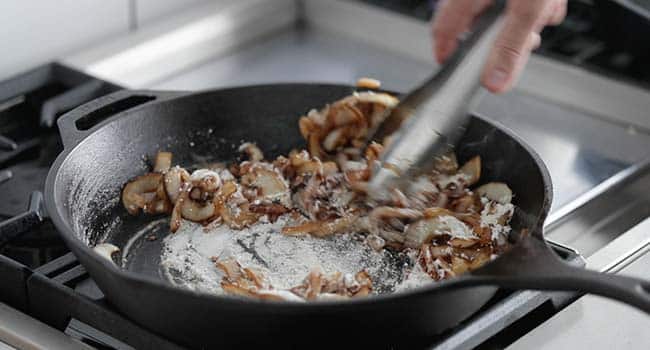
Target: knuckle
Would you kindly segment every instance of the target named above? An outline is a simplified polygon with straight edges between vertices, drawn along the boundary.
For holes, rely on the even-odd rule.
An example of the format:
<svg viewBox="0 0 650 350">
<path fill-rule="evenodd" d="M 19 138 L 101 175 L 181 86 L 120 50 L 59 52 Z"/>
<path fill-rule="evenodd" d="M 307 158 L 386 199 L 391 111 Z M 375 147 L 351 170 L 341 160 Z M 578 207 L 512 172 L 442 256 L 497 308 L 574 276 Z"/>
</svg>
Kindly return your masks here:
<svg viewBox="0 0 650 350">
<path fill-rule="evenodd" d="M 432 33 L 435 38 L 439 40 L 451 40 L 452 38 L 451 31 L 449 27 L 442 24 L 435 24 L 435 22 L 432 28 Z"/>
<path fill-rule="evenodd" d="M 503 42 L 496 42 L 496 48 L 497 52 L 502 63 L 510 64 L 514 64 L 523 54 L 523 50 L 509 43 Z"/>
</svg>

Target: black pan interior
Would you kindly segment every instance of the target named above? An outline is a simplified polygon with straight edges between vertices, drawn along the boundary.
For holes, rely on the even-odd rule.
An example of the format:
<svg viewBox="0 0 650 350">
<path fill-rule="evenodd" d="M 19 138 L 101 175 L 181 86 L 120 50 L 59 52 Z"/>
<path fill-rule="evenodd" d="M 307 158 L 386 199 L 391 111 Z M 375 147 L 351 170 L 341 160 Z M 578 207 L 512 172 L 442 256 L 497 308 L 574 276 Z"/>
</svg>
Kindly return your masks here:
<svg viewBox="0 0 650 350">
<path fill-rule="evenodd" d="M 131 237 L 156 218 L 149 216 L 130 217 L 122 207 L 119 198 L 122 187 L 128 180 L 149 170 L 152 158 L 158 150 L 168 150 L 174 153 L 174 163 L 186 166 L 208 161 L 228 161 L 237 158 L 237 147 L 244 141 L 255 141 L 268 156 L 285 154 L 292 149 L 305 146 L 297 126 L 298 117 L 313 108 L 317 108 L 351 93 L 354 89 L 344 86 L 304 84 L 289 84 L 238 88 L 200 93 L 138 107 L 128 111 L 89 136 L 68 155 L 57 177 L 55 192 L 59 207 L 64 206 L 65 210 L 61 214 L 71 225 L 78 238 L 88 245 L 108 241 L 122 248 Z M 474 116 L 457 152 L 461 162 L 479 154 L 483 161 L 482 182 L 497 181 L 507 182 L 515 194 L 514 202 L 518 208 L 512 222 L 513 232 L 518 233 L 521 228 L 532 228 L 539 225 L 550 203 L 550 183 L 539 159 L 508 132 Z M 130 269 L 156 276 L 160 249 L 160 244 L 149 244 L 146 249 L 138 250 L 137 259 L 128 261 Z M 166 234 L 164 228 L 158 235 Z"/>
</svg>

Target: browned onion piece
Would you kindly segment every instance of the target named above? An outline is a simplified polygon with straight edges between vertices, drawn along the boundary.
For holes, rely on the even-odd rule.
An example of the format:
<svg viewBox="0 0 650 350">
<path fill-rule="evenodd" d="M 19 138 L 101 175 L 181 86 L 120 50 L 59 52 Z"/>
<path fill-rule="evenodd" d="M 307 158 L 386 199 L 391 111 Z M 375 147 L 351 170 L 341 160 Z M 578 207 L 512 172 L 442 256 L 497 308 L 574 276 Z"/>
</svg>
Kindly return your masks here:
<svg viewBox="0 0 650 350">
<path fill-rule="evenodd" d="M 404 243 L 406 247 L 413 248 L 417 248 L 423 244 L 429 242 L 436 234 L 436 230 L 440 230 L 440 225 L 439 221 L 435 218 L 431 218 L 418 221 L 412 224 L 407 228 L 406 235 Z"/>
<path fill-rule="evenodd" d="M 171 202 L 175 204 L 178 198 L 183 183 L 188 182 L 190 178 L 190 174 L 184 169 L 179 167 L 174 167 L 165 173 L 164 178 L 164 187 L 167 194 Z"/>
<path fill-rule="evenodd" d="M 257 221 L 260 215 L 250 211 L 248 203 L 246 203 L 239 206 L 221 205 L 220 203 L 218 206 L 218 213 L 223 220 L 230 228 L 235 229 L 242 229 L 249 226 Z"/>
<path fill-rule="evenodd" d="M 314 133 L 316 130 L 316 126 L 313 121 L 309 118 L 305 116 L 304 116 L 299 119 L 299 127 L 301 134 L 303 138 L 308 139 L 310 134 Z"/>
<path fill-rule="evenodd" d="M 221 286 L 223 290 L 226 294 L 235 295 L 254 298 L 256 296 L 251 290 L 242 287 L 237 284 L 227 281 L 221 281 Z"/>
<path fill-rule="evenodd" d="M 479 212 L 480 210 L 481 204 L 477 196 L 470 193 L 467 194 L 451 202 L 451 207 L 454 211 L 458 213 Z"/>
<path fill-rule="evenodd" d="M 308 286 L 306 296 L 307 299 L 313 299 L 321 293 L 322 285 L 322 274 L 319 269 L 315 269 L 310 272 L 307 278 Z"/>
<path fill-rule="evenodd" d="M 461 246 L 475 245 L 478 241 L 478 237 L 454 237 L 452 232 L 455 227 L 451 225 L 461 226 L 469 231 L 470 229 L 454 214 L 445 209 L 433 208 L 425 212 L 425 219 L 420 220 L 410 225 L 406 231 L 405 246 L 412 248 L 416 248 L 431 241 L 434 237 L 442 235 L 452 235 L 452 239 L 450 240 L 450 244 L 455 244 Z"/>
<path fill-rule="evenodd" d="M 314 134 L 310 134 L 310 135 L 308 139 L 308 145 L 309 153 L 313 156 L 320 158 L 322 158 L 326 155 L 324 151 L 322 149 L 318 135 Z"/>
<path fill-rule="evenodd" d="M 199 203 L 189 198 L 181 203 L 181 213 L 182 217 L 188 220 L 195 222 L 201 222 L 209 219 L 213 217 L 216 213 L 215 207 L 212 202 L 208 202 L 204 204 Z"/>
<path fill-rule="evenodd" d="M 288 184 L 284 181 L 279 173 L 275 171 L 260 167 L 254 167 L 241 178 L 241 184 L 255 188 L 256 188 L 260 198 L 272 201 L 276 200 L 288 207 L 290 206 L 290 196 Z"/>
<path fill-rule="evenodd" d="M 382 220 L 389 218 L 393 218 L 414 220 L 419 219 L 423 217 L 423 213 L 417 210 L 408 208 L 399 208 L 395 207 L 381 206 L 383 207 L 378 207 L 372 210 L 369 215 L 371 219 L 375 219 Z"/>
<path fill-rule="evenodd" d="M 323 141 L 322 145 L 325 150 L 331 152 L 337 148 L 344 145 L 346 142 L 345 138 L 346 134 L 345 132 L 345 128 L 342 127 L 335 129 L 328 134 Z"/>
<path fill-rule="evenodd" d="M 324 237 L 336 234 L 349 232 L 351 230 L 356 219 L 356 216 L 350 216 L 331 220 L 319 221 L 313 221 L 295 226 L 287 226 L 282 229 L 282 233 L 288 235 L 294 235 L 309 234 L 318 237 Z"/>
<path fill-rule="evenodd" d="M 243 143 L 239 148 L 239 151 L 245 153 L 248 157 L 249 161 L 254 162 L 258 162 L 263 160 L 264 158 L 263 152 L 260 149 L 256 144 L 248 142 L 245 142 L 247 143 Z"/>
<path fill-rule="evenodd" d="M 480 242 L 478 239 L 467 239 L 457 238 L 453 238 L 449 240 L 449 245 L 459 248 L 468 248 L 474 246 Z"/>
<path fill-rule="evenodd" d="M 182 190 L 179 195 L 172 210 L 170 221 L 170 230 L 173 234 L 179 229 L 182 222 L 182 205 L 187 198 L 189 198 L 189 194 L 186 190 Z"/>
<path fill-rule="evenodd" d="M 224 200 L 226 200 L 238 190 L 237 185 L 234 181 L 225 181 L 219 192 L 219 196 Z"/>
<path fill-rule="evenodd" d="M 447 209 L 438 207 L 431 207 L 433 208 L 428 208 L 423 211 L 423 216 L 426 218 L 434 218 L 439 216 L 444 215 L 454 216 L 455 214 Z"/>
<path fill-rule="evenodd" d="M 480 156 L 475 156 L 464 164 L 458 171 L 459 174 L 463 174 L 467 184 L 469 186 L 476 184 L 479 180 L 481 175 L 481 160 Z"/>
<path fill-rule="evenodd" d="M 329 109 L 328 120 L 330 124 L 333 128 L 336 128 L 350 124 L 354 124 L 358 126 L 362 126 L 365 122 L 365 119 L 363 115 L 354 105 L 346 103 L 336 103 Z"/>
<path fill-rule="evenodd" d="M 380 251 L 385 247 L 386 243 L 386 241 L 382 238 L 377 235 L 373 234 L 371 234 L 366 237 L 366 241 L 368 245 L 376 251 Z"/>
<path fill-rule="evenodd" d="M 200 169 L 195 171 L 191 174 L 190 179 L 194 188 L 199 188 L 203 192 L 214 192 L 218 190 L 222 184 L 221 179 L 218 173 L 214 171 L 206 169 Z"/>
<path fill-rule="evenodd" d="M 359 102 L 377 104 L 388 108 L 392 108 L 396 106 L 399 100 L 393 96 L 389 94 L 384 93 L 368 92 L 362 92 L 354 96 Z"/>
<path fill-rule="evenodd" d="M 122 193 L 122 199 L 123 205 L 132 216 L 140 213 L 138 212 L 153 200 L 147 198 L 145 194 L 151 193 L 155 194 L 162 180 L 162 174 L 156 173 L 149 173 L 138 177 L 137 177 L 126 185 Z"/>
<path fill-rule="evenodd" d="M 434 169 L 439 172 L 445 174 L 453 174 L 457 172 L 459 167 L 455 153 L 451 152 L 438 158 L 434 160 Z"/>
<path fill-rule="evenodd" d="M 356 85 L 359 88 L 375 89 L 379 89 L 381 85 L 381 83 L 379 80 L 366 77 L 362 77 L 357 80 Z"/>
<path fill-rule="evenodd" d="M 171 204 L 168 200 L 164 199 L 157 199 L 145 205 L 143 209 L 145 213 L 150 214 L 165 214 L 170 213 L 172 209 L 172 205 Z"/>
<path fill-rule="evenodd" d="M 165 152 L 159 151 L 156 156 L 154 167 L 153 171 L 159 173 L 163 173 L 167 171 L 171 168 L 172 160 L 172 153 L 170 152 Z"/>
<path fill-rule="evenodd" d="M 264 215 L 268 215 L 270 221 L 273 222 L 280 216 L 290 211 L 282 205 L 275 203 L 263 203 L 261 204 L 251 204 L 248 209 L 253 213 Z"/>
</svg>

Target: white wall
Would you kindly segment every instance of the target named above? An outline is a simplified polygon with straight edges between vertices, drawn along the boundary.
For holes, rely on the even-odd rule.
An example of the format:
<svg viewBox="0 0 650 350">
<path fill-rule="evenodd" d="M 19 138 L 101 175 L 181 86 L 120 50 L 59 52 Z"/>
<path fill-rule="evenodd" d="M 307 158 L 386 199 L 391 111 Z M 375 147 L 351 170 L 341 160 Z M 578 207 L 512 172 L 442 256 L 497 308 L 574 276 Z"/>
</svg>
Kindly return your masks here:
<svg viewBox="0 0 650 350">
<path fill-rule="evenodd" d="M 131 10 L 134 4 L 137 16 L 134 16 L 140 26 L 165 16 L 173 16 L 174 12 L 181 11 L 185 8 L 202 2 L 219 0 L 0 0 L 0 81 L 36 66 L 96 45 L 105 40 L 128 33 L 130 29 Z"/>
<path fill-rule="evenodd" d="M 0 79 L 30 68 L 102 39 L 128 31 L 128 0 L 58 0 L 54 1 L 32 0 L 2 0 L 0 6 Z"/>
</svg>

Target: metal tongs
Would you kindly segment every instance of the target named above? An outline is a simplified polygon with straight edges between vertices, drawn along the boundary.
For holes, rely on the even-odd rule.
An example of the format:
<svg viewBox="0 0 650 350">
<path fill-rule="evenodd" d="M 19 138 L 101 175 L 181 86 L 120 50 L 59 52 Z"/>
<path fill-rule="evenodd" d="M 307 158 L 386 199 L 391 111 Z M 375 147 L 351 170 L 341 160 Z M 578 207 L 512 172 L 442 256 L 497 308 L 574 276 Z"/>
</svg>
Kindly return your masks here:
<svg viewBox="0 0 650 350">
<path fill-rule="evenodd" d="M 434 160 L 452 151 L 464 133 L 470 118 L 469 110 L 472 98 L 480 88 L 480 75 L 488 54 L 501 26 L 501 13 L 505 6 L 504 1 L 496 1 L 479 19 L 470 35 L 460 43 L 453 56 L 448 59 L 440 70 L 423 84 L 403 97 L 401 101 L 372 135 L 372 140 L 381 140 L 389 136 L 383 156 L 373 170 L 373 175 L 368 186 L 370 198 L 379 201 L 388 200 L 391 190 L 398 189 L 403 190 L 410 180 L 416 176 L 433 170 Z"/>
</svg>

